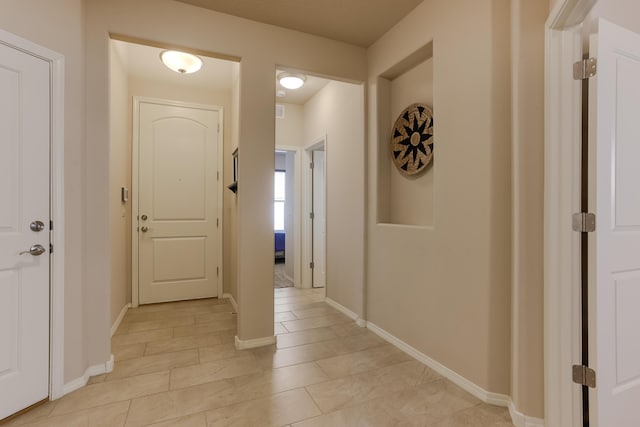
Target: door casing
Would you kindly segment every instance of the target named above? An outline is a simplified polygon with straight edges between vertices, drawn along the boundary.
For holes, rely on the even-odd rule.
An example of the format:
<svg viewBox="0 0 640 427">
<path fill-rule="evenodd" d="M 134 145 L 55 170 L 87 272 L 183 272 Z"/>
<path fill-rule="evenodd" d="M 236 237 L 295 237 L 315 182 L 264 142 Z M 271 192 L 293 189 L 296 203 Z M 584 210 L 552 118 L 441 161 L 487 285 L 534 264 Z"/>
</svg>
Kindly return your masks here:
<svg viewBox="0 0 640 427">
<path fill-rule="evenodd" d="M 132 307 L 139 307 L 139 286 L 138 239 L 137 222 L 138 210 L 138 202 L 139 144 L 139 123 L 140 103 L 147 102 L 189 108 L 204 108 L 217 111 L 220 129 L 218 134 L 217 149 L 218 160 L 217 165 L 218 174 L 217 185 L 218 189 L 216 210 L 219 221 L 217 265 L 219 269 L 218 282 L 218 298 L 223 297 L 223 283 L 224 279 L 223 262 L 223 211 L 223 173 L 223 122 L 223 107 L 177 101 L 133 96 L 132 145 L 132 209 L 131 213 L 132 235 Z"/>
<path fill-rule="evenodd" d="M 581 181 L 581 82 L 573 79 L 573 64 L 583 58 L 581 26 L 597 0 L 559 0 L 551 12 L 546 24 L 545 81 L 545 174 L 544 197 L 544 308 L 545 424 L 549 427 L 578 427 L 581 422 L 582 405 L 580 388 L 572 382 L 571 369 L 572 365 L 581 363 L 580 344 L 581 335 L 580 306 L 581 271 L 580 261 L 581 253 L 580 234 L 572 231 L 571 214 L 580 211 Z"/>
<path fill-rule="evenodd" d="M 65 260 L 64 183 L 64 69 L 65 63 L 63 55 L 25 39 L 0 29 L 0 43 L 46 61 L 50 64 L 50 78 L 51 82 L 50 105 L 51 124 L 50 135 L 50 217 L 54 225 L 51 231 L 50 241 L 54 248 L 50 261 L 50 338 L 49 399 L 54 400 L 64 395 L 64 291 L 65 275 L 64 264 Z"/>
<path fill-rule="evenodd" d="M 313 160 L 313 151 L 323 147 L 325 152 L 325 172 L 324 176 L 325 198 L 325 217 L 327 210 L 327 202 L 328 198 L 327 189 L 328 151 L 327 134 L 315 139 L 315 140 L 304 148 L 306 165 L 301 168 L 304 182 L 303 199 L 304 206 L 302 214 L 303 222 L 303 241 L 302 246 L 303 250 L 302 257 L 303 264 L 302 273 L 302 288 L 313 288 L 312 277 L 312 270 L 309 265 L 313 261 L 312 256 L 312 222 L 308 214 L 312 211 L 312 194 L 311 190 L 312 182 L 312 171 L 309 165 Z M 326 268 L 327 233 L 325 230 L 325 242 L 324 247 L 325 255 L 325 272 Z M 329 286 L 325 282 L 325 289 Z"/>
</svg>

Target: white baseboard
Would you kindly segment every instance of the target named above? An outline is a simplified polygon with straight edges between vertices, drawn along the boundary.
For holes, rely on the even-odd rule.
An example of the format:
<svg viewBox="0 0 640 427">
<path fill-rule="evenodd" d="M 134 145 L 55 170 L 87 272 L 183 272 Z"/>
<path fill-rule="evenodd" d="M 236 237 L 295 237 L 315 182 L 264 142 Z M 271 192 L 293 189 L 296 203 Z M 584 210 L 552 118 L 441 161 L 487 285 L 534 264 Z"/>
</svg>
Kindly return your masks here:
<svg viewBox="0 0 640 427">
<path fill-rule="evenodd" d="M 237 350 L 242 350 L 261 347 L 272 345 L 275 345 L 277 342 L 277 338 L 274 334 L 274 336 L 270 336 L 266 337 L 247 340 L 242 340 L 237 336 L 235 336 L 235 346 Z"/>
<path fill-rule="evenodd" d="M 544 420 L 542 419 L 527 416 L 518 411 L 515 407 L 515 405 L 510 398 L 508 405 L 509 412 L 511 416 L 513 423 L 515 427 L 544 427 Z"/>
<path fill-rule="evenodd" d="M 222 296 L 222 298 L 229 299 L 231 304 L 232 305 L 235 312 L 237 313 L 238 311 L 238 307 L 237 303 L 234 298 L 232 294 L 228 293 L 224 293 Z"/>
<path fill-rule="evenodd" d="M 129 308 L 131 308 L 131 303 L 127 303 L 122 309 L 117 318 L 111 327 L 110 336 L 113 337 L 113 336 L 117 330 L 121 323 Z"/>
<path fill-rule="evenodd" d="M 354 320 L 357 325 L 361 327 L 366 327 L 367 323 L 364 319 L 362 319 L 354 312 L 333 300 L 327 297 L 326 296 L 325 302 L 330 306 L 341 312 L 353 320 Z"/>
<path fill-rule="evenodd" d="M 99 364 L 91 366 L 87 368 L 82 376 L 65 384 L 63 388 L 63 395 L 65 395 L 84 387 L 87 383 L 90 377 L 103 374 L 108 373 L 112 371 L 114 366 L 114 357 L 111 353 L 110 359 L 104 363 Z"/>
<path fill-rule="evenodd" d="M 498 406 L 507 407 L 511 399 L 507 395 L 490 392 L 485 390 L 479 386 L 431 358 L 372 323 L 367 321 L 367 328 L 382 338 L 429 367 L 479 399 L 486 403 Z"/>
</svg>

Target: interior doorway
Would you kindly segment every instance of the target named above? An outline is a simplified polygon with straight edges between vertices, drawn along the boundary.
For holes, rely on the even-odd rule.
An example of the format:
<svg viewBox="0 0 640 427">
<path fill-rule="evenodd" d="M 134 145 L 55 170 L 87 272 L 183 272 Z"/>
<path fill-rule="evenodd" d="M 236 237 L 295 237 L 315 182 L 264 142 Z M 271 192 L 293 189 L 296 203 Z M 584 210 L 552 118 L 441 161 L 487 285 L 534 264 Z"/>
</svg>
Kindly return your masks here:
<svg viewBox="0 0 640 427">
<path fill-rule="evenodd" d="M 275 156 L 274 187 L 274 288 L 280 288 L 295 287 L 296 264 L 298 257 L 295 242 L 298 237 L 296 230 L 296 160 L 296 150 L 276 149 Z"/>
<path fill-rule="evenodd" d="M 160 60 L 165 50 L 156 43 L 130 39 L 125 36 L 113 35 L 110 42 L 110 202 L 111 266 L 111 320 L 113 333 L 128 308 L 148 303 L 223 296 L 224 266 L 231 261 L 224 258 L 224 236 L 229 238 L 229 224 L 224 222 L 224 206 L 234 205 L 227 200 L 234 195 L 222 187 L 225 180 L 223 162 L 232 163 L 232 106 L 239 78 L 239 62 L 220 59 L 198 52 L 202 68 L 192 73 L 176 72 Z M 159 110 L 144 111 L 146 107 Z"/>
</svg>

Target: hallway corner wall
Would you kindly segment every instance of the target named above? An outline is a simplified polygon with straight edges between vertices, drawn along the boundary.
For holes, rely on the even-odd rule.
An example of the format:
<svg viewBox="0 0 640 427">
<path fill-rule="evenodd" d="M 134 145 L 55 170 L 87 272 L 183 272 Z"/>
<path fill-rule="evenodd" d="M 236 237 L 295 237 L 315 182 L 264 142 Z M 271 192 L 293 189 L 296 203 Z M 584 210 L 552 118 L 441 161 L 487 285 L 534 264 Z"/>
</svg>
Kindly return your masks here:
<svg viewBox="0 0 640 427">
<path fill-rule="evenodd" d="M 444 0 L 425 0 L 368 49 L 369 68 L 367 167 L 368 171 L 367 278 L 367 320 L 488 392 L 508 395 L 510 391 L 510 210 L 510 103 L 509 0 L 464 0 L 455 4 Z M 375 213 L 379 205 L 378 174 L 379 156 L 389 156 L 389 151 L 378 148 L 388 144 L 391 135 L 380 131 L 378 113 L 391 100 L 378 97 L 377 85 L 380 78 L 429 44 L 433 44 L 434 159 L 437 163 L 433 201 L 433 227 L 422 227 L 378 223 Z M 472 73 L 464 64 L 474 64 Z"/>
</svg>

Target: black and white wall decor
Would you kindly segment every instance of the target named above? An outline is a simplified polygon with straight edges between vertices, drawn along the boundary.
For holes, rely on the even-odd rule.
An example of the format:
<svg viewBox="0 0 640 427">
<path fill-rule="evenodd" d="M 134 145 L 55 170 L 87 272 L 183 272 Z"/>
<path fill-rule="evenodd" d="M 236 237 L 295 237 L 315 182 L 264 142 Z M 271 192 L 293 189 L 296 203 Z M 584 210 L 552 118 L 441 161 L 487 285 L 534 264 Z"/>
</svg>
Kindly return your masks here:
<svg viewBox="0 0 640 427">
<path fill-rule="evenodd" d="M 433 156 L 434 143 L 433 138 L 433 114 L 431 108 L 425 104 L 417 103 L 409 106 L 401 113 L 396 121 L 392 130 L 391 145 L 391 153 L 394 164 L 403 175 L 416 175 L 423 171 L 432 160 Z"/>
</svg>

